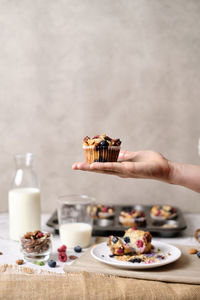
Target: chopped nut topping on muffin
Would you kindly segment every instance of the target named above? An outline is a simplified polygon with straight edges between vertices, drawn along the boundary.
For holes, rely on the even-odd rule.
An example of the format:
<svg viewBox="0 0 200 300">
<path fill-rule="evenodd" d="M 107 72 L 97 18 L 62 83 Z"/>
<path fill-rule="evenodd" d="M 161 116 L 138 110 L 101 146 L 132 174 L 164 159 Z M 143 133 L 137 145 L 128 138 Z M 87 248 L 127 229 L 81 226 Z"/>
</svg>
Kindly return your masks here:
<svg viewBox="0 0 200 300">
<path fill-rule="evenodd" d="M 177 213 L 176 209 L 174 207 L 167 205 L 160 206 L 156 205 L 151 208 L 151 212 L 150 212 L 152 217 L 156 218 L 169 219 L 175 217 L 176 217 Z"/>
<path fill-rule="evenodd" d="M 145 225 L 146 219 L 146 217 L 144 211 L 138 210 L 132 209 L 134 210 L 128 211 L 122 211 L 120 212 L 119 221 L 123 226 L 128 226 L 128 227 L 132 226 L 136 227 Z"/>
<path fill-rule="evenodd" d="M 120 139 L 113 139 L 109 137 L 105 134 L 100 134 L 102 135 L 97 135 L 92 138 L 88 137 L 89 136 L 84 137 L 83 142 L 83 146 L 97 146 L 101 147 L 107 146 L 105 147 L 112 146 L 120 146 L 121 144 L 121 143 Z"/>
<path fill-rule="evenodd" d="M 91 209 L 91 207 L 88 207 L 88 211 L 92 216 L 94 219 L 103 218 L 108 218 L 113 217 L 115 212 L 115 208 L 113 206 L 109 206 L 101 204 L 96 204 L 98 205 L 94 205 Z"/>
</svg>

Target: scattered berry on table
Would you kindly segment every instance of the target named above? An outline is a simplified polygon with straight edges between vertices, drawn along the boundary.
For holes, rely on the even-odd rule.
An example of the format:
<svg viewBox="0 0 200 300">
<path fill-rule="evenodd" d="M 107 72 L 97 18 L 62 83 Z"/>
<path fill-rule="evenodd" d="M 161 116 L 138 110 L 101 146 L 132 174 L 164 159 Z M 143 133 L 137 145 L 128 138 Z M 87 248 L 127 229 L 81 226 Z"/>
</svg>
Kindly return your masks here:
<svg viewBox="0 0 200 300">
<path fill-rule="evenodd" d="M 200 258 L 200 250 L 197 254 L 198 258 Z"/>
<path fill-rule="evenodd" d="M 48 266 L 52 268 L 55 268 L 56 266 L 56 261 L 52 260 L 49 260 L 48 262 Z"/>
<path fill-rule="evenodd" d="M 56 250 L 59 252 L 66 252 L 67 247 L 64 245 L 61 246 L 61 247 Z"/>
<path fill-rule="evenodd" d="M 75 248 L 74 246 L 74 251 L 78 253 L 82 252 L 82 248 L 80 246 L 76 246 Z"/>
<path fill-rule="evenodd" d="M 58 259 L 62 262 L 66 262 L 67 261 L 67 257 L 66 253 L 62 252 L 60 252 L 58 256 Z"/>
</svg>

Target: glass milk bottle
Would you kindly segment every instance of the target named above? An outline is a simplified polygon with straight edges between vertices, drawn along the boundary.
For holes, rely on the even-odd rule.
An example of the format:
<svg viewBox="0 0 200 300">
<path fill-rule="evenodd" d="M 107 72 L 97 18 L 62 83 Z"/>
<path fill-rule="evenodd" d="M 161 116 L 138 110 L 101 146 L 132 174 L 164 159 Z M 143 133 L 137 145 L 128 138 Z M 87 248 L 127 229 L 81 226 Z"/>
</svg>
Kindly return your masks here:
<svg viewBox="0 0 200 300">
<path fill-rule="evenodd" d="M 8 194 L 9 208 L 9 227 L 10 239 L 19 241 L 20 236 L 21 236 L 27 232 L 38 230 L 40 230 L 40 215 L 41 211 L 40 204 L 40 192 L 38 179 L 33 167 L 33 164 L 35 156 L 31 153 L 24 154 L 19 154 L 15 155 L 16 170 L 13 182 Z"/>
</svg>

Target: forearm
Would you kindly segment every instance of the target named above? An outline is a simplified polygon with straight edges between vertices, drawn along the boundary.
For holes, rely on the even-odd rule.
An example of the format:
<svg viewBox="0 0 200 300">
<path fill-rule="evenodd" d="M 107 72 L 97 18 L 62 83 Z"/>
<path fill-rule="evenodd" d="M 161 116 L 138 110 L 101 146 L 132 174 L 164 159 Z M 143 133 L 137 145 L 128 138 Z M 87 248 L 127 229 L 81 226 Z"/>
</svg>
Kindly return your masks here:
<svg viewBox="0 0 200 300">
<path fill-rule="evenodd" d="M 187 164 L 181 164 L 174 162 L 169 161 L 170 170 L 169 179 L 169 183 L 186 187 L 200 193 L 200 166 L 193 165 Z"/>
</svg>

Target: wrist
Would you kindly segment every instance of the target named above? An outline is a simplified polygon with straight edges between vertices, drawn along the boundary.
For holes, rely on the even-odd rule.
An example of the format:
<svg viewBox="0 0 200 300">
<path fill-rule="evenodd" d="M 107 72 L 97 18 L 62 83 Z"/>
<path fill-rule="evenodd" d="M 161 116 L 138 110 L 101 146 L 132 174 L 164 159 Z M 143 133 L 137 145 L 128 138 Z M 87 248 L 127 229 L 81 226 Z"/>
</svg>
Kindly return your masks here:
<svg viewBox="0 0 200 300">
<path fill-rule="evenodd" d="M 170 170 L 168 179 L 168 183 L 172 184 L 177 185 L 183 186 L 188 188 L 199 193 L 200 193 L 200 166 L 193 165 L 187 164 L 182 164 L 174 162 L 168 161 L 168 163 Z"/>
<path fill-rule="evenodd" d="M 181 167 L 181 164 L 175 162 L 169 161 L 168 162 L 169 168 L 168 183 L 176 185 L 181 185 L 181 169 L 180 171 Z"/>
</svg>

